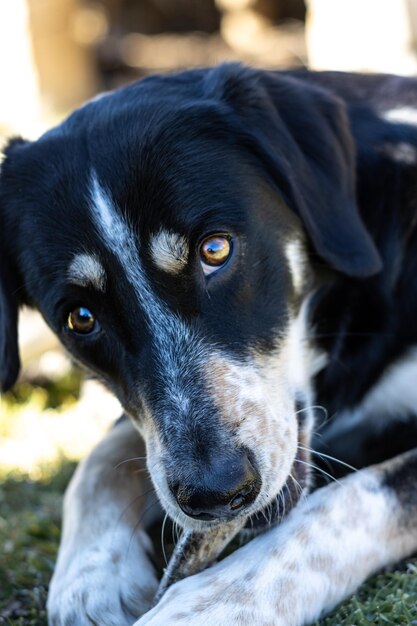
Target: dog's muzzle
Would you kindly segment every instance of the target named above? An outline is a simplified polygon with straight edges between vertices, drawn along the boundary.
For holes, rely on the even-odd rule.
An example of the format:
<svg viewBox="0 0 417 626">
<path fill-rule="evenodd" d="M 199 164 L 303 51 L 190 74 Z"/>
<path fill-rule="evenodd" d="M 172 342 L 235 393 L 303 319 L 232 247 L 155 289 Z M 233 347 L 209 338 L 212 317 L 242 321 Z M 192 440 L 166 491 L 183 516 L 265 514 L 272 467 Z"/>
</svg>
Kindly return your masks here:
<svg viewBox="0 0 417 626">
<path fill-rule="evenodd" d="M 234 455 L 222 461 L 217 459 L 216 464 L 205 467 L 196 476 L 192 476 L 185 480 L 170 484 L 170 488 L 179 506 L 185 514 L 195 519 L 211 521 L 216 520 L 230 520 L 250 506 L 254 502 L 260 491 L 261 485 L 261 479 L 259 473 L 245 451 L 236 451 Z"/>
</svg>

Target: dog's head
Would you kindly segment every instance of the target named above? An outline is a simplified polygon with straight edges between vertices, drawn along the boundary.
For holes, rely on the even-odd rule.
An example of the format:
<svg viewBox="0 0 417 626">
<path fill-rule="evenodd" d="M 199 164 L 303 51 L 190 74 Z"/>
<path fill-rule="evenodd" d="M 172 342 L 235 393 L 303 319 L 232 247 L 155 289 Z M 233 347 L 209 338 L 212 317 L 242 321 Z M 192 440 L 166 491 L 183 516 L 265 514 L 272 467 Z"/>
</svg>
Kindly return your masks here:
<svg viewBox="0 0 417 626">
<path fill-rule="evenodd" d="M 151 474 L 165 508 L 181 523 L 197 527 L 200 521 L 255 514 L 274 502 L 291 477 L 305 481 L 305 465 L 297 461 L 312 427 L 311 414 L 298 408 L 309 401 L 309 383 L 312 367 L 305 330 L 305 297 L 312 285 L 311 256 L 333 270 L 360 279 L 379 270 L 379 257 L 359 217 L 354 198 L 354 155 L 342 105 L 328 94 L 291 78 L 230 65 L 211 70 L 198 70 L 167 77 L 154 77 L 90 102 L 36 142 L 13 141 L 7 149 L 0 180 L 1 271 L 0 294 L 0 380 L 4 390 L 12 385 L 18 373 L 17 313 L 20 303 L 37 307 L 70 353 L 109 385 L 145 436 Z"/>
</svg>

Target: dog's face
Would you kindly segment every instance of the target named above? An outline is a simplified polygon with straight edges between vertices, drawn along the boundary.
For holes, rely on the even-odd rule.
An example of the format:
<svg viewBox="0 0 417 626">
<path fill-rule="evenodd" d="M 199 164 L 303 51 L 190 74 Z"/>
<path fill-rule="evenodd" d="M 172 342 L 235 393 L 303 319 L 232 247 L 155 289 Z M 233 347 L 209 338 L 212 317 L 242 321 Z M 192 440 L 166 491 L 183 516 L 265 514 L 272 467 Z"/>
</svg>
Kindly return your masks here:
<svg viewBox="0 0 417 626">
<path fill-rule="evenodd" d="M 145 436 L 150 472 L 165 508 L 182 524 L 197 527 L 203 521 L 253 515 L 275 502 L 284 486 L 296 497 L 291 481 L 305 482 L 304 450 L 312 425 L 309 411 L 299 411 L 300 403 L 309 403 L 310 358 L 305 330 L 306 307 L 302 303 L 312 282 L 310 255 L 312 251 L 334 269 L 353 276 L 367 276 L 378 270 L 378 257 L 358 217 L 353 196 L 353 163 L 350 142 L 339 103 L 311 87 L 301 87 L 295 80 L 228 66 L 216 69 L 150 79 L 90 103 L 35 143 L 14 142 L 8 148 L 1 178 L 0 203 L 2 254 L 0 371 L 4 389 L 11 385 L 18 369 L 15 323 L 18 304 L 25 302 L 38 308 L 71 354 L 109 385 Z"/>
</svg>

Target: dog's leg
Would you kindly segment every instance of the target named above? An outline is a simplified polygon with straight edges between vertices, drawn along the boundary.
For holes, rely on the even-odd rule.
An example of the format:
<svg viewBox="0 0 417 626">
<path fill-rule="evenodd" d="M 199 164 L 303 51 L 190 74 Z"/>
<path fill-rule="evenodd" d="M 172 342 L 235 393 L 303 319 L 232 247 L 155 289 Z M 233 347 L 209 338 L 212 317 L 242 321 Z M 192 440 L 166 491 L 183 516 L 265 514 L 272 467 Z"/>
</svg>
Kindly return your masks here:
<svg viewBox="0 0 417 626">
<path fill-rule="evenodd" d="M 135 626 L 202 626 L 208 624 L 220 626 L 299 626 L 310 624 L 352 593 L 368 577 L 379 569 L 412 554 L 417 548 L 417 449 L 383 464 L 360 471 L 336 483 L 318 490 L 292 511 L 280 526 L 270 530 L 213 567 L 172 586 L 157 606 L 138 621 Z"/>
<path fill-rule="evenodd" d="M 149 540 L 143 529 L 141 518 L 155 496 L 144 468 L 144 446 L 130 421 L 126 419 L 114 427 L 105 438 L 78 467 L 65 495 L 63 532 L 56 568 L 51 582 L 48 600 L 48 617 L 50 626 L 129 626 L 150 607 L 158 583 L 148 554 L 151 548 Z M 123 462 L 138 457 L 140 462 Z"/>
</svg>

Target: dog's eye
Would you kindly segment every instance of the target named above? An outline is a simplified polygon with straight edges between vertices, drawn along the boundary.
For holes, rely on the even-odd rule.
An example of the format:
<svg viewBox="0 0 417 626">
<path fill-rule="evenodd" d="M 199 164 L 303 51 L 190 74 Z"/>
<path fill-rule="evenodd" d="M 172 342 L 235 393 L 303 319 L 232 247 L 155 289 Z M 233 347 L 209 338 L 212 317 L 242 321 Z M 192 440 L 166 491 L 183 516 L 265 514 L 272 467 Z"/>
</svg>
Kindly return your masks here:
<svg viewBox="0 0 417 626">
<path fill-rule="evenodd" d="M 96 330 L 98 324 L 94 315 L 88 308 L 84 307 L 78 307 L 69 313 L 67 321 L 68 328 L 72 331 L 79 334 L 89 334 Z"/>
<path fill-rule="evenodd" d="M 208 275 L 216 271 L 227 262 L 231 255 L 232 251 L 232 242 L 230 236 L 224 235 L 212 235 L 201 242 L 199 251 L 202 268 L 205 275 Z"/>
</svg>

